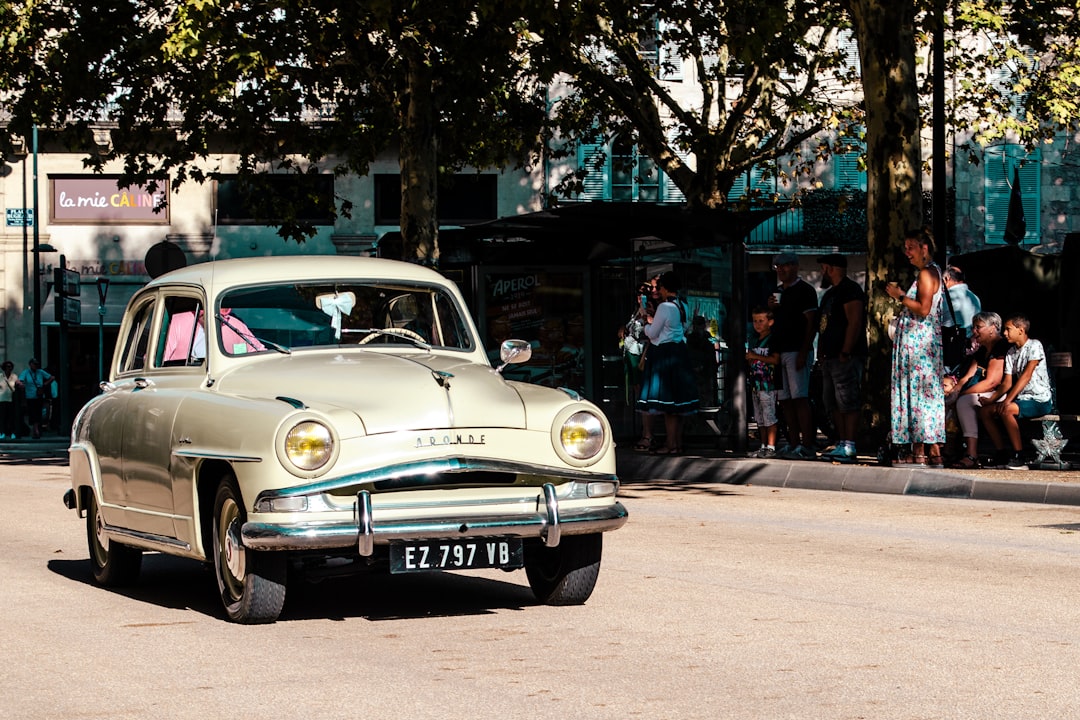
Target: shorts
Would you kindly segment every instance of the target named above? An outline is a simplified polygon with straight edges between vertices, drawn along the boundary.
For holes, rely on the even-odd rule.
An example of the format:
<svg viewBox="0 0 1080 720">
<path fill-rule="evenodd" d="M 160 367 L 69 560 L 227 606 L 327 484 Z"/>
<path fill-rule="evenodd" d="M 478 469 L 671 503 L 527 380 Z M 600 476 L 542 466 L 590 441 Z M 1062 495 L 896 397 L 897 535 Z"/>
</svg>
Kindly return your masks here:
<svg viewBox="0 0 1080 720">
<path fill-rule="evenodd" d="M 752 394 L 754 417 L 759 428 L 769 427 L 777 424 L 776 403 L 777 391 L 755 390 Z"/>
<path fill-rule="evenodd" d="M 861 387 L 864 368 L 864 358 L 850 357 L 846 362 L 837 358 L 829 358 L 821 360 L 822 382 L 822 392 L 825 409 L 831 413 L 835 411 L 845 413 L 858 412 L 861 408 Z"/>
<path fill-rule="evenodd" d="M 1053 408 L 1052 401 L 1038 401 L 1027 399 L 1018 399 L 1014 401 L 1018 408 L 1018 418 L 1030 418 L 1039 417 L 1050 413 Z"/>
<path fill-rule="evenodd" d="M 778 367 L 779 373 L 782 379 L 780 388 L 777 392 L 777 399 L 781 401 L 809 397 L 809 390 L 812 360 L 808 357 L 806 366 L 800 371 L 796 367 L 798 352 L 780 352 L 781 363 Z"/>
</svg>

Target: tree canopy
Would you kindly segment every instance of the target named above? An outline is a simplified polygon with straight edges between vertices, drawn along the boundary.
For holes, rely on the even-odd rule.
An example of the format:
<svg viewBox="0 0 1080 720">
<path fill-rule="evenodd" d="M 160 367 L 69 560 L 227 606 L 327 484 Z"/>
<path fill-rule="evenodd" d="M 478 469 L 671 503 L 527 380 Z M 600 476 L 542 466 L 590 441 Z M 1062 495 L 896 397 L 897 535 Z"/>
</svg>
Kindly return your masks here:
<svg viewBox="0 0 1080 720">
<path fill-rule="evenodd" d="M 525 163 L 536 146 L 546 110 L 524 66 L 528 2 L 513 0 L 382 0 L 353 3 L 277 0 L 252 4 L 215 0 L 74 0 L 62 3 L 28 0 L 2 6 L 0 31 L 6 57 L 15 61 L 0 73 L 0 89 L 8 109 L 7 133 L 26 135 L 34 124 L 61 133 L 71 147 L 85 147 L 92 128 L 107 120 L 119 128 L 106 152 L 88 154 L 87 163 L 98 168 L 120 158 L 133 182 L 168 176 L 176 187 L 189 179 L 203 181 L 222 173 L 219 156 L 235 152 L 241 172 L 316 172 L 329 161 L 334 172 L 363 174 L 381 150 L 400 148 L 403 199 L 402 224 L 413 256 L 425 259 L 437 258 L 436 175 L 462 168 Z M 299 221 L 284 225 L 282 234 L 301 241 L 315 230 Z M 289 218 L 288 206 L 275 214 Z"/>
<path fill-rule="evenodd" d="M 839 33 L 848 23 L 836 6 L 804 0 L 777 3 L 770 0 L 749 0 L 734 4 L 685 2 L 642 3 L 631 0 L 580 0 L 553 3 L 547 24 L 539 28 L 541 57 L 566 76 L 565 90 L 552 100 L 556 128 L 577 130 L 576 139 L 629 137 L 677 184 L 691 207 L 715 208 L 724 205 L 735 180 L 752 168 L 766 167 L 786 182 L 816 158 L 803 156 L 805 142 L 830 128 L 840 138 L 861 120 L 856 69 Z M 776 161 L 796 159 L 792 168 Z"/>
</svg>

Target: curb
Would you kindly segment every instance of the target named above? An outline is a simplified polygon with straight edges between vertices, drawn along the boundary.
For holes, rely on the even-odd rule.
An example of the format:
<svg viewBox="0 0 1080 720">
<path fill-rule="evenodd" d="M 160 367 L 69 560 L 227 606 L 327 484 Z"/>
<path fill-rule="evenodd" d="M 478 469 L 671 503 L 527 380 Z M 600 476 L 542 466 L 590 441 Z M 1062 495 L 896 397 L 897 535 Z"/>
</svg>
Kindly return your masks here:
<svg viewBox="0 0 1080 720">
<path fill-rule="evenodd" d="M 842 465 L 837 463 L 777 460 L 765 460 L 687 455 L 676 457 L 646 455 L 619 451 L 617 464 L 621 482 L 628 483 L 666 480 L 684 483 L 716 483 L 738 485 L 755 485 L 783 488 L 875 493 L 1080 506 L 1080 484 L 993 480 L 968 476 L 954 472 L 941 472 L 929 469 L 908 469 L 856 464 Z"/>
</svg>

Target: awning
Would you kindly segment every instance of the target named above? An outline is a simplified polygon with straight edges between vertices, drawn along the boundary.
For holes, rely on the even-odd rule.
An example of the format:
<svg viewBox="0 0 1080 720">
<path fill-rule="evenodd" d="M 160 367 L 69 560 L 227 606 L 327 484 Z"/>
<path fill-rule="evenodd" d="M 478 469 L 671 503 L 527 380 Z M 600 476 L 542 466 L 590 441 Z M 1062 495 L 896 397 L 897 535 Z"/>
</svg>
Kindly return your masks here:
<svg viewBox="0 0 1080 720">
<path fill-rule="evenodd" d="M 145 282 L 125 282 L 113 280 L 110 283 L 106 298 L 105 308 L 104 325 L 116 327 L 120 325 L 128 302 L 135 292 L 144 287 Z M 79 300 L 81 308 L 81 325 L 97 327 L 99 320 L 99 299 L 96 283 L 87 279 L 81 284 Z M 42 326 L 58 326 L 55 308 L 55 296 L 51 285 L 41 308 Z"/>
<path fill-rule="evenodd" d="M 659 203 L 594 201 L 583 203 L 569 203 L 552 209 L 508 217 L 464 227 L 450 241 L 469 243 L 474 259 L 490 262 L 502 254 L 515 259 L 530 258 L 530 253 L 540 260 L 557 257 L 564 262 L 593 262 L 616 258 L 630 258 L 645 247 L 665 247 L 685 250 L 712 247 L 742 241 L 758 224 L 790 208 L 786 202 L 745 208 L 728 207 L 711 210 L 692 210 L 680 205 Z"/>
</svg>

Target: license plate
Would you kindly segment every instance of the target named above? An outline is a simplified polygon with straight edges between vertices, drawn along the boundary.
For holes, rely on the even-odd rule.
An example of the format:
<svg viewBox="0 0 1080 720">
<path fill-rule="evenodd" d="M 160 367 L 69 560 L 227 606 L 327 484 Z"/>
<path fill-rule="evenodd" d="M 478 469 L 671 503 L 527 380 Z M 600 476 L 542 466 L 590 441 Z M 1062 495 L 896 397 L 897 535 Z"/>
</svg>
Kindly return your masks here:
<svg viewBox="0 0 1080 720">
<path fill-rule="evenodd" d="M 454 541 L 450 540 L 396 543 L 390 545 L 390 569 L 392 573 L 429 572 L 435 571 L 492 568 L 510 569 L 523 567 L 523 545 L 520 538 L 500 539 L 481 539 Z"/>
</svg>

